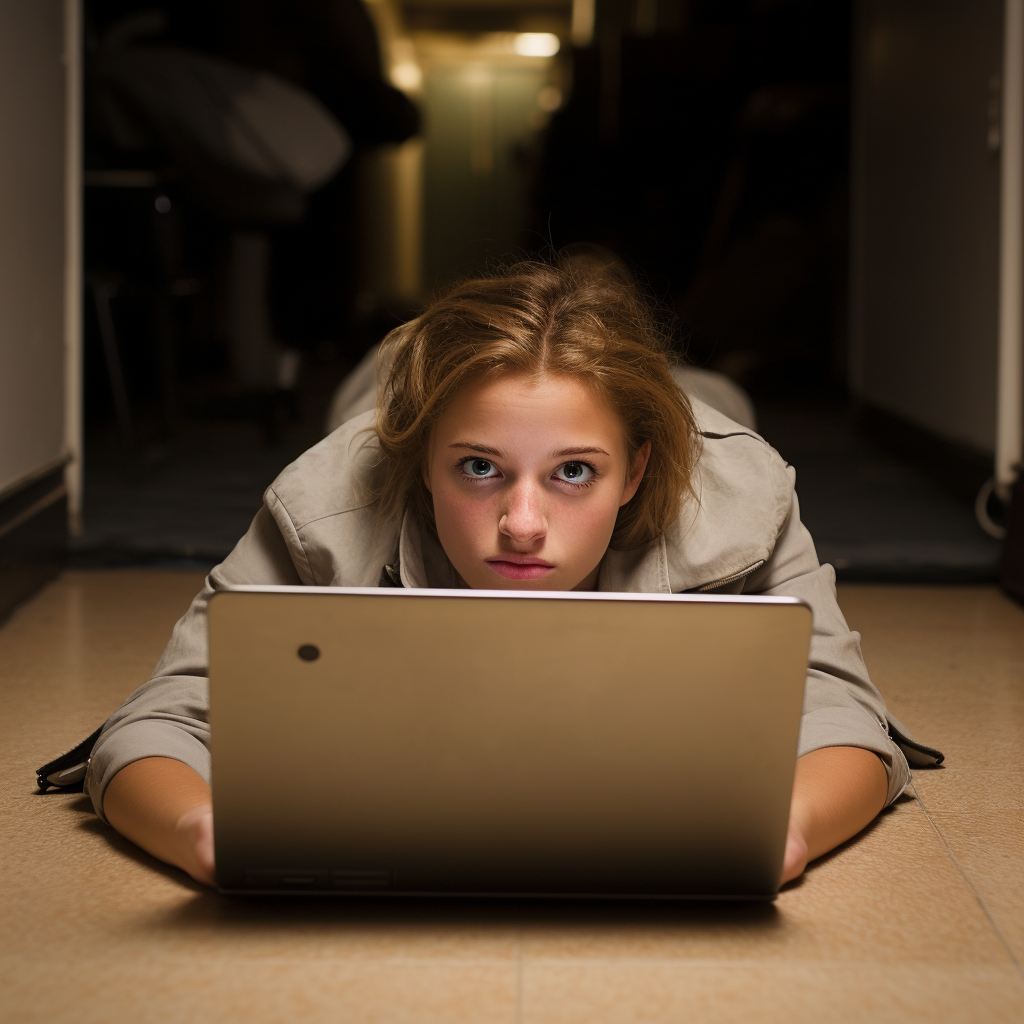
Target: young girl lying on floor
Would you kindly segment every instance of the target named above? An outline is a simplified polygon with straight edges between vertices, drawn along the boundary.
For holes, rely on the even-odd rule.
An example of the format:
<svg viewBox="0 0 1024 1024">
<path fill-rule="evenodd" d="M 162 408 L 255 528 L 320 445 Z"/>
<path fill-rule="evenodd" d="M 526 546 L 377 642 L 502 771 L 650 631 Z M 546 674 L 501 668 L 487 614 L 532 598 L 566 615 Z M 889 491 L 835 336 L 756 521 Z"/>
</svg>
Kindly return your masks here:
<svg viewBox="0 0 1024 1024">
<path fill-rule="evenodd" d="M 621 271 L 590 258 L 564 257 L 550 264 L 523 263 L 494 278 L 464 282 L 386 339 L 381 365 L 388 367 L 376 410 L 353 418 L 289 466 L 270 487 L 249 531 L 218 568 L 177 626 L 154 675 L 106 723 L 92 752 L 85 783 L 98 814 L 139 846 L 206 883 L 214 882 L 205 611 L 210 594 L 227 584 L 444 587 L 791 595 L 805 600 L 813 610 L 813 628 L 783 881 L 800 876 L 808 862 L 855 835 L 901 793 L 909 780 L 907 757 L 930 760 L 887 712 L 864 667 L 857 634 L 850 632 L 836 603 L 833 569 L 818 564 L 811 538 L 799 519 L 793 472 L 760 437 L 684 394 L 673 378 L 665 343 L 649 311 Z"/>
</svg>

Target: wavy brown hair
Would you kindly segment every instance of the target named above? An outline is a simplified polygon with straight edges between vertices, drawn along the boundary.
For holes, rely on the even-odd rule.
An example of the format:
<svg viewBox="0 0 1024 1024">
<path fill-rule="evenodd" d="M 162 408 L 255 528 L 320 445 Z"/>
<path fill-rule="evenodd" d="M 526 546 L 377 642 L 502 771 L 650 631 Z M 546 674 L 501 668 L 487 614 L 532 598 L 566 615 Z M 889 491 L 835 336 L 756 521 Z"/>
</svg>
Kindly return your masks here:
<svg viewBox="0 0 1024 1024">
<path fill-rule="evenodd" d="M 661 535 L 678 513 L 684 496 L 694 494 L 690 479 L 699 453 L 700 438 L 688 400 L 671 375 L 668 337 L 626 271 L 613 259 L 591 254 L 562 254 L 548 261 L 521 261 L 487 278 L 466 281 L 451 288 L 417 318 L 391 332 L 382 345 L 379 368 L 385 380 L 379 390 L 376 428 L 384 458 L 379 497 L 382 516 L 398 518 L 407 507 L 413 507 L 433 527 L 433 506 L 421 474 L 432 430 L 456 394 L 469 383 L 497 375 L 565 374 L 589 386 L 617 412 L 623 424 L 630 463 L 646 440 L 652 443 L 645 475 L 634 497 L 620 509 L 611 544 L 624 549 L 641 546 Z"/>
</svg>

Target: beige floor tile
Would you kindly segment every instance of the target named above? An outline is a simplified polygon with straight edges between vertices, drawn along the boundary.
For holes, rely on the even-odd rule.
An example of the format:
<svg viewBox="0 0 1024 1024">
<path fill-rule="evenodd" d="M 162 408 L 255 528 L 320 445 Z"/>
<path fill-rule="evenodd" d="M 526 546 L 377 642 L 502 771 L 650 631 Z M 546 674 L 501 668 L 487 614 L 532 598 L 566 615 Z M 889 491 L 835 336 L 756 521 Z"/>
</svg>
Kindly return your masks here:
<svg viewBox="0 0 1024 1024">
<path fill-rule="evenodd" d="M 514 927 L 506 922 L 440 902 L 393 903 L 389 901 L 227 900 L 138 850 L 96 819 L 81 796 L 34 797 L 36 805 L 49 804 L 34 815 L 16 814 L 5 821 L 36 826 L 27 837 L 10 828 L 10 838 L 20 855 L 3 869 L 4 891 L 0 896 L 0 914 L 23 923 L 17 931 L 0 931 L 0 955 L 14 955 L 28 942 L 41 947 L 54 942 L 99 947 L 128 956 L 142 948 L 159 957 L 221 955 L 226 948 L 234 959 L 271 959 L 276 957 L 381 959 L 389 958 L 513 960 L 517 951 Z M 65 814 L 78 820 L 70 830 L 60 820 Z"/>
<path fill-rule="evenodd" d="M 305 962 L 299 958 L 255 964 L 222 956 L 215 960 L 187 958 L 136 963 L 129 959 L 85 961 L 70 979 L 63 969 L 15 961 L 0 969 L 5 1024 L 228 1024 L 451 1024 L 514 1024 L 516 1012 L 516 974 L 512 965 L 479 963 L 451 965 L 400 963 Z"/>
<path fill-rule="evenodd" d="M 904 707 L 904 723 L 908 717 L 914 721 L 913 736 L 944 752 L 946 766 L 951 769 L 963 767 L 973 771 L 1021 771 L 1024 767 L 1024 705 L 1018 710 L 1008 702 L 1001 710 L 995 702 L 986 713 L 973 709 L 966 712 L 949 708 L 936 699 L 930 706 L 921 708 L 917 713 Z M 931 785 L 937 786 L 943 776 L 937 772 Z"/>
<path fill-rule="evenodd" d="M 550 920 L 545 928 L 523 932 L 523 959 L 687 959 L 734 961 L 756 958 L 761 961 L 861 961 L 912 968 L 924 963 L 1011 965 L 1011 961 L 933 827 L 912 801 L 881 819 L 870 831 L 812 867 L 801 884 L 784 889 L 774 905 L 740 907 L 691 905 L 615 910 Z"/>
<path fill-rule="evenodd" d="M 204 582 L 202 573 L 144 570 L 68 572 L 46 588 L 30 604 L 16 611 L 0 630 L 0 743 L 5 751 L 3 769 L 22 758 L 34 768 L 91 733 L 137 686 L 146 681 L 168 640 L 173 626 Z"/>
<path fill-rule="evenodd" d="M 839 588 L 840 602 L 852 627 L 861 630 L 868 667 L 893 712 L 904 721 L 917 738 L 944 751 L 951 768 L 1024 770 L 1024 609 L 994 588 L 847 586 Z"/>
<path fill-rule="evenodd" d="M 998 810 L 1014 810 L 1019 812 L 1024 806 L 1024 769 L 970 769 L 956 762 L 937 770 L 921 770 L 914 772 L 913 788 L 928 811 L 951 811 L 988 812 Z"/>
<path fill-rule="evenodd" d="M 919 634 L 928 634 L 943 638 L 984 634 L 992 635 L 1000 649 L 1015 650 L 1019 657 L 1024 641 L 1019 632 L 1024 621 L 1024 608 L 995 587 L 901 586 L 869 584 L 842 584 L 838 588 L 840 603 L 852 629 L 861 630 L 876 645 L 900 647 L 906 638 Z"/>
<path fill-rule="evenodd" d="M 689 963 L 625 963 L 613 961 L 587 964 L 531 963 L 523 967 L 522 1024 L 674 1024 L 693 1021 L 702 1024 L 790 1024 L 794 1021 L 836 1024 L 905 1024 L 909 1021 L 932 1021 L 943 1024 L 1018 1024 L 1024 1016 L 1024 983 L 1013 969 L 968 967 L 956 972 L 925 966 L 910 971 L 893 968 L 883 971 L 851 961 L 843 965 L 693 962 Z"/>
<path fill-rule="evenodd" d="M 1020 965 L 1024 965 L 1024 809 L 992 806 L 984 811 L 973 810 L 930 811 L 930 817 L 944 838 L 970 884 L 983 902 L 988 913 Z"/>
<path fill-rule="evenodd" d="M 915 681 L 913 695 L 900 697 L 890 692 L 885 693 L 888 704 L 916 738 L 943 751 L 949 768 L 968 767 L 972 769 L 1024 770 L 1024 665 L 1021 678 L 989 678 L 985 684 L 976 683 L 973 690 L 960 680 L 953 682 L 932 677 Z"/>
</svg>

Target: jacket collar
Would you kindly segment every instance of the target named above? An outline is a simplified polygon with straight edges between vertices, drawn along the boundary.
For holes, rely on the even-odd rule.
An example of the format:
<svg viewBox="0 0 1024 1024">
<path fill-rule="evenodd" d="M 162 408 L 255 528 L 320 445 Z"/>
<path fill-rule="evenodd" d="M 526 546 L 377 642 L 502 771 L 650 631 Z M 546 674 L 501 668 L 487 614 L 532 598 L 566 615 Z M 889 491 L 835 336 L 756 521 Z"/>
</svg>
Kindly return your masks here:
<svg viewBox="0 0 1024 1024">
<path fill-rule="evenodd" d="M 597 590 L 605 592 L 625 592 L 663 594 L 671 593 L 668 555 L 665 538 L 663 535 L 644 548 L 627 551 L 608 549 L 602 561 L 599 572 Z"/>
<path fill-rule="evenodd" d="M 466 585 L 450 562 L 435 534 L 407 508 L 403 516 L 399 542 L 399 569 L 402 585 L 407 588 L 467 589 Z"/>
</svg>

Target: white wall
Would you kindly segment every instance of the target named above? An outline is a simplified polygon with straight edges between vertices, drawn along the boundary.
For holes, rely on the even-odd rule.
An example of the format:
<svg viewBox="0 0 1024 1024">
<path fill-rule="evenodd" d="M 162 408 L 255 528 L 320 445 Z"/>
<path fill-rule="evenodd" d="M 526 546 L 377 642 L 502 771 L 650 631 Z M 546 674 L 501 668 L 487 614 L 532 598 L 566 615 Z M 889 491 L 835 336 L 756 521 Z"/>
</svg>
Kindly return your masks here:
<svg viewBox="0 0 1024 1024">
<path fill-rule="evenodd" d="M 949 439 L 991 452 L 995 442 L 999 289 L 1000 154 L 998 137 L 1003 16 L 1003 0 L 858 0 L 855 61 L 851 387 L 858 397 Z"/>
<path fill-rule="evenodd" d="M 65 451 L 64 409 L 65 395 L 65 121 L 64 0 L 0 0 L 0 493 L 44 467 L 58 463 Z"/>
</svg>

